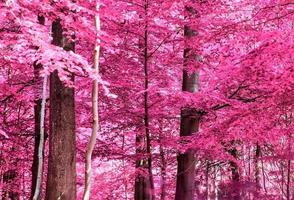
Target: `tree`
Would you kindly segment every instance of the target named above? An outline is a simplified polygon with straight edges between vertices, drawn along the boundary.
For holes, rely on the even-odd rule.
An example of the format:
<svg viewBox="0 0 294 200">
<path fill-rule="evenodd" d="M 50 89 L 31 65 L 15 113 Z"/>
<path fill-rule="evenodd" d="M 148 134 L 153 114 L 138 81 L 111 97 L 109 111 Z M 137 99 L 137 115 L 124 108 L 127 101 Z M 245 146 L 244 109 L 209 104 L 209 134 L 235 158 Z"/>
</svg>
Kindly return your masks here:
<svg viewBox="0 0 294 200">
<path fill-rule="evenodd" d="M 43 165 L 43 163 L 39 163 L 40 157 L 39 152 L 39 148 L 43 149 L 42 150 L 42 162 L 44 161 L 44 146 L 47 136 L 45 133 L 42 145 L 40 142 L 41 140 L 41 129 L 42 125 L 41 122 L 42 103 L 42 99 L 39 93 L 41 91 L 40 88 L 41 83 L 40 70 L 42 69 L 42 65 L 41 64 L 37 64 L 37 60 L 34 63 L 34 82 L 36 90 L 35 92 L 34 109 L 35 127 L 34 132 L 35 130 L 34 152 L 34 156 L 32 166 L 32 175 L 31 194 L 31 198 L 32 200 L 35 193 L 36 187 L 38 180 L 38 169 L 39 165 Z M 45 23 L 45 18 L 42 16 L 38 16 L 38 20 L 40 24 L 44 25 Z M 38 189 L 39 190 L 37 199 L 41 199 L 41 197 L 42 190 L 41 184 Z M 39 173 L 43 174 L 43 166 L 42 169 Z M 45 117 L 45 112 L 44 115 L 43 117 Z M 44 127 L 44 122 L 43 125 Z"/>
<path fill-rule="evenodd" d="M 44 146 L 44 182 L 47 178 L 47 199 L 75 199 L 75 192 L 78 200 L 83 197 L 85 177 L 85 153 L 92 166 L 91 199 L 112 199 L 116 200 L 133 198 L 137 184 L 140 188 L 141 198 L 170 199 L 188 194 L 190 199 L 255 199 L 290 199 L 294 196 L 291 187 L 293 183 L 292 145 L 294 96 L 293 56 L 293 3 L 285 0 L 266 1 L 174 0 L 101 0 L 99 11 L 101 30 L 97 44 L 97 29 L 92 19 L 97 16 L 96 1 L 45 1 L 9 0 L 0 4 L 0 197 L 26 199 L 30 197 L 35 187 L 32 183 L 36 176 L 31 170 L 34 154 L 38 120 L 39 108 L 34 110 L 35 102 L 40 92 L 35 90 L 36 78 L 51 74 L 51 84 L 49 118 L 43 122 L 50 127 L 50 144 Z M 92 97 L 93 80 L 99 82 L 99 130 L 95 144 L 86 152 L 93 126 Z M 93 50 L 98 43 L 100 48 L 99 77 L 93 69 L 95 54 Z M 181 172 L 177 165 L 180 160 L 192 166 Z M 60 191 L 68 183 L 72 189 L 72 197 Z M 46 17 L 45 25 L 41 25 L 37 19 L 37 15 Z M 53 21 L 53 28 L 53 45 L 49 30 Z M 76 181 L 74 175 L 74 164 L 77 168 Z M 142 178 L 140 182 L 134 183 L 138 177 Z M 191 189 L 185 194 L 178 192 Z M 47 155 L 50 150 L 50 155 L 48 164 Z M 187 180 L 188 184 L 178 184 Z M 68 182 L 63 181 L 66 175 Z M 197 92 L 190 88 L 198 88 Z M 152 188 L 151 175 L 154 183 Z"/>
<path fill-rule="evenodd" d="M 50 124 L 49 147 L 48 174 L 46 190 L 46 200 L 55 199 L 74 200 L 76 197 L 76 153 L 75 118 L 74 95 L 74 88 L 67 87 L 59 78 L 57 70 L 55 70 L 50 76 Z M 64 34 L 60 19 L 56 19 L 52 24 L 52 28 L 53 44 L 61 47 L 68 51 L 74 51 L 74 43 L 66 38 Z M 75 81 L 73 75 L 70 75 L 71 81 Z"/>
<path fill-rule="evenodd" d="M 85 177 L 85 189 L 83 197 L 84 200 L 89 200 L 90 198 L 91 181 L 92 171 L 92 167 L 91 163 L 92 157 L 92 153 L 94 149 L 99 128 L 99 123 L 98 102 L 98 80 L 94 80 L 93 82 L 92 91 L 92 102 L 93 122 L 92 133 L 89 142 L 87 146 L 86 154 Z M 95 74 L 97 79 L 98 78 L 99 72 L 99 67 L 100 45 L 100 40 L 101 39 L 97 38 L 94 51 L 95 51 L 94 61 L 94 65 L 93 69 Z M 99 3 L 96 3 L 96 11 L 98 12 L 95 16 L 95 23 L 97 34 L 99 34 L 101 30 L 100 29 L 100 17 L 99 10 L 100 6 Z"/>
<path fill-rule="evenodd" d="M 177 183 L 175 199 L 178 200 L 190 200 L 194 199 L 195 177 L 195 161 L 194 152 L 191 148 L 187 152 L 181 153 L 177 156 L 178 165 L 177 176 Z M 198 91 L 198 72 L 190 72 L 187 68 L 188 63 L 197 56 L 195 52 L 190 48 L 186 47 L 184 51 L 184 61 L 183 74 L 182 91 L 187 92 L 194 93 Z M 199 127 L 200 116 L 195 109 L 187 108 L 183 108 L 181 112 L 181 117 L 180 136 L 184 138 L 185 137 L 190 136 L 194 133 L 198 131 Z M 185 25 L 184 32 L 184 36 L 187 40 L 195 35 L 196 31 L 192 29 L 187 25 Z M 186 11 L 190 17 L 192 16 L 195 11 L 192 7 L 185 7 Z"/>
</svg>

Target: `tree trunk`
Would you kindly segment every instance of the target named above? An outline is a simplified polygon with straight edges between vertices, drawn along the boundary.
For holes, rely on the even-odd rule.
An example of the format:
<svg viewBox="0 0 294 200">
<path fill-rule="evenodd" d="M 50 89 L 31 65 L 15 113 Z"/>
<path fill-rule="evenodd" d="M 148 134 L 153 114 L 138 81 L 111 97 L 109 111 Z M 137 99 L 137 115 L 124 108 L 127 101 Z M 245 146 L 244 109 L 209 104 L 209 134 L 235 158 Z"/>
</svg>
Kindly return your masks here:
<svg viewBox="0 0 294 200">
<path fill-rule="evenodd" d="M 163 200 L 165 200 L 166 196 L 166 166 L 167 164 L 165 159 L 165 155 L 164 148 L 162 144 L 162 135 L 161 137 L 162 132 L 161 132 L 159 137 L 160 149 L 161 166 L 161 195 L 160 199 Z"/>
<path fill-rule="evenodd" d="M 261 149 L 259 144 L 257 142 L 256 146 L 255 155 L 255 176 L 256 190 L 259 191 L 260 191 L 261 187 L 261 180 L 260 165 L 259 163 L 261 155 Z"/>
<path fill-rule="evenodd" d="M 91 163 L 92 159 L 92 153 L 94 149 L 95 143 L 96 143 L 97 133 L 99 129 L 99 123 L 98 102 L 98 80 L 94 80 L 93 82 L 92 91 L 92 113 L 93 117 L 92 132 L 90 139 L 87 146 L 86 154 L 85 175 L 85 188 L 83 198 L 83 200 L 89 200 L 90 198 L 91 181 L 92 171 L 92 167 Z M 95 45 L 94 65 L 93 68 L 95 75 L 98 76 L 99 72 L 99 65 L 100 45 L 100 41 L 97 37 L 97 41 Z M 96 13 L 95 20 L 96 30 L 98 34 L 100 31 L 100 17 L 98 13 L 97 15 Z M 96 3 L 96 11 L 99 13 L 99 3 Z"/>
<path fill-rule="evenodd" d="M 266 195 L 267 195 L 268 191 L 267 193 L 266 182 L 265 172 L 263 159 L 261 157 L 261 167 L 262 171 L 263 183 L 263 188 Z M 262 157 L 262 152 L 260 152 L 261 154 Z"/>
<path fill-rule="evenodd" d="M 152 161 L 151 142 L 149 124 L 149 114 L 148 95 L 149 84 L 148 65 L 148 38 L 147 21 L 146 23 L 144 37 L 144 75 L 145 83 L 144 90 L 145 88 L 144 97 L 144 120 L 146 139 L 147 150 L 148 162 L 148 170 L 150 186 L 150 191 L 152 196 L 152 200 L 156 199 L 155 198 L 154 193 L 154 187 L 152 169 Z M 146 1 L 145 10 L 147 16 L 147 3 Z"/>
<path fill-rule="evenodd" d="M 33 196 L 35 192 L 37 180 L 38 173 L 39 160 L 38 155 L 38 151 L 40 143 L 40 121 L 41 105 L 42 101 L 40 92 L 41 90 L 41 78 L 39 74 L 40 70 L 42 69 L 42 65 L 41 64 L 37 64 L 37 60 L 33 65 L 34 69 L 34 82 L 35 86 L 34 113 L 34 130 L 35 134 L 34 141 L 34 154 L 32 168 L 32 176 L 31 191 L 31 195 L 30 199 L 33 199 Z M 41 25 L 45 25 L 45 18 L 42 16 L 38 16 L 38 20 Z M 38 200 L 42 199 L 41 198 L 42 191 L 40 191 L 38 198 Z M 43 146 L 47 138 L 47 136 L 45 133 L 44 143 L 41 145 Z M 42 153 L 42 154 L 44 158 L 44 149 Z"/>
<path fill-rule="evenodd" d="M 290 200 L 290 186 L 291 182 L 290 184 L 291 180 L 290 182 L 291 174 L 291 160 L 288 160 L 287 165 L 287 183 L 286 192 L 287 200 Z"/>
<path fill-rule="evenodd" d="M 177 157 L 178 166 L 177 173 L 176 191 L 175 200 L 190 200 L 194 199 L 194 195 L 195 185 L 194 181 L 195 175 L 195 164 L 194 151 L 191 149 L 184 153 L 180 153 Z M 200 116 L 195 109 L 187 108 L 183 108 L 181 112 L 180 137 L 185 138 L 183 137 L 189 136 L 198 131 L 199 127 Z M 187 64 L 189 61 L 189 59 L 195 59 L 195 53 L 189 48 L 184 49 L 184 60 L 182 90 L 187 92 L 194 93 L 198 91 L 198 73 L 196 72 L 189 73 L 186 69 Z M 185 26 L 184 33 L 184 37 L 188 39 L 189 38 L 195 36 L 195 31 L 191 29 L 187 26 Z M 192 14 L 194 10 L 190 8 L 185 9 Z"/>
<path fill-rule="evenodd" d="M 43 82 L 42 97 L 41 109 L 40 122 L 40 139 L 38 151 L 38 161 L 37 178 L 35 190 L 35 192 L 33 196 L 33 200 L 39 200 L 41 195 L 43 178 L 43 173 L 44 149 L 44 144 L 45 138 L 44 134 L 45 118 L 46 95 L 47 77 L 45 74 Z"/>
<path fill-rule="evenodd" d="M 290 200 L 291 198 L 290 190 L 291 184 L 291 159 L 290 161 L 291 155 L 291 146 L 292 144 L 290 135 L 289 134 L 288 141 L 288 154 L 287 169 L 287 179 L 286 192 L 286 196 L 287 200 Z"/>
<path fill-rule="evenodd" d="M 152 196 L 148 188 L 150 188 L 150 184 L 149 177 L 145 175 L 148 173 L 148 165 L 147 161 L 143 158 L 142 157 L 143 151 L 144 153 L 144 148 L 142 148 L 142 142 L 144 138 L 140 135 L 138 134 L 136 137 L 136 147 L 137 145 L 136 151 L 136 155 L 139 157 L 136 162 L 136 167 L 137 173 L 135 181 L 135 200 L 147 200 L 151 199 L 151 195 Z"/>
<path fill-rule="evenodd" d="M 145 136 L 139 135 L 136 136 L 136 143 L 137 147 L 136 154 L 145 157 L 147 153 L 147 159 L 143 158 L 137 160 L 136 164 L 136 168 L 140 170 L 136 177 L 135 186 L 135 200 L 144 200 L 155 199 L 154 192 L 154 187 L 152 171 L 151 143 L 150 133 L 149 126 L 149 116 L 148 93 L 149 86 L 148 65 L 148 24 L 147 20 L 148 4 L 148 0 L 145 0 L 144 10 L 146 23 L 144 29 L 144 39 L 143 44 L 139 44 L 139 47 L 143 48 L 143 53 L 144 59 L 143 57 L 144 73 L 144 116 Z M 146 139 L 146 151 L 144 147 L 145 143 Z M 148 174 L 148 176 L 145 175 Z"/>
<path fill-rule="evenodd" d="M 75 135 L 75 122 L 74 99 L 74 89 L 66 87 L 64 83 L 60 81 L 57 70 L 50 75 L 50 129 L 49 146 L 48 175 L 46 191 L 46 200 L 76 200 L 76 155 L 75 150 L 76 146 Z M 74 50 L 74 44 L 66 40 L 62 33 L 63 32 L 60 19 L 58 19 L 52 23 L 53 44 L 63 47 L 66 50 Z M 70 78 L 74 81 L 73 74 Z"/>
<path fill-rule="evenodd" d="M 219 199 L 218 195 L 219 197 L 218 192 L 219 194 L 218 189 L 218 170 L 216 165 L 214 168 L 214 200 L 218 200 Z"/>
<path fill-rule="evenodd" d="M 240 177 L 239 168 L 236 162 L 230 161 L 231 172 L 232 176 L 233 187 L 234 189 L 232 195 L 232 200 L 239 200 L 241 199 L 240 194 L 240 185 L 239 187 Z M 238 159 L 238 153 L 236 147 L 232 147 L 234 148 L 230 150 L 230 154 L 236 159 Z"/>
<path fill-rule="evenodd" d="M 206 200 L 210 200 L 210 188 L 211 190 L 210 186 L 209 173 L 210 168 L 209 163 L 210 165 L 209 161 L 207 161 L 206 172 Z"/>
</svg>

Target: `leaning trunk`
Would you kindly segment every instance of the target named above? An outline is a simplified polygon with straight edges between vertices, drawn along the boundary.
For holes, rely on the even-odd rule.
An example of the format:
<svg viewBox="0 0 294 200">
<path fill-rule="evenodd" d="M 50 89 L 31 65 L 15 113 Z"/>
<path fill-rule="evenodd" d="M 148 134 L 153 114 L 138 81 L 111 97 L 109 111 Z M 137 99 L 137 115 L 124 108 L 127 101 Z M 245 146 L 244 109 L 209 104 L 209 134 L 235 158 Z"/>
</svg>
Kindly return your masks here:
<svg viewBox="0 0 294 200">
<path fill-rule="evenodd" d="M 75 123 L 74 100 L 74 89 L 66 87 L 64 83 L 59 79 L 58 72 L 54 71 L 50 77 L 50 128 L 49 147 L 48 174 L 46 192 L 46 200 L 76 200 L 76 158 L 75 147 L 76 143 L 75 138 Z M 53 44 L 62 47 L 66 50 L 70 50 L 74 51 L 74 44 L 70 42 L 64 37 L 61 22 L 58 18 L 52 25 Z M 73 75 L 69 78 L 73 81 Z"/>
<path fill-rule="evenodd" d="M 91 181 L 92 171 L 92 154 L 96 142 L 97 134 L 99 127 L 98 105 L 98 80 L 95 79 L 93 82 L 92 89 L 92 113 L 93 117 L 92 132 L 90 139 L 87 146 L 86 155 L 85 176 L 85 188 L 83 198 L 83 200 L 89 200 L 90 198 Z M 96 42 L 94 52 L 95 50 L 94 61 L 94 65 L 93 69 L 96 76 L 98 76 L 99 72 L 99 67 L 100 41 L 98 37 Z M 96 14 L 95 19 L 95 24 L 97 33 L 101 32 L 100 31 L 100 19 L 99 14 Z M 96 11 L 99 12 L 99 5 L 97 2 L 96 7 Z"/>
</svg>

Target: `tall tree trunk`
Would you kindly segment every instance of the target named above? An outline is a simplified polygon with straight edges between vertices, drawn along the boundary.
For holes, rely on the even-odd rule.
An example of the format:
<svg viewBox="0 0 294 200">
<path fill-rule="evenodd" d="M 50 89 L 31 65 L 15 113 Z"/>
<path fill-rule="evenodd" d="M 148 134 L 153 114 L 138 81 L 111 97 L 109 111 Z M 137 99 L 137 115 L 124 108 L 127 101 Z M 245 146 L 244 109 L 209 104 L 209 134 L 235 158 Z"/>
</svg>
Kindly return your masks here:
<svg viewBox="0 0 294 200">
<path fill-rule="evenodd" d="M 35 190 L 35 192 L 33 196 L 33 200 L 38 200 L 41 198 L 42 186 L 43 178 L 43 174 L 44 148 L 44 142 L 45 136 L 44 132 L 45 120 L 45 113 L 46 95 L 47 77 L 45 74 L 43 82 L 42 101 L 41 105 L 40 124 L 40 139 L 38 151 L 38 161 L 37 178 Z"/>
<path fill-rule="evenodd" d="M 260 145 L 257 142 L 256 146 L 255 155 L 255 176 L 256 190 L 259 191 L 260 191 L 261 187 L 261 175 L 260 170 L 261 172 L 260 165 L 261 149 Z"/>
<path fill-rule="evenodd" d="M 135 200 L 144 200 L 155 199 L 153 178 L 152 171 L 151 143 L 149 123 L 149 116 L 148 93 L 149 86 L 148 63 L 148 23 L 147 19 L 148 5 L 148 0 L 145 0 L 144 8 L 145 20 L 144 35 L 144 39 L 143 43 L 138 46 L 143 48 L 143 54 L 144 76 L 144 116 L 145 136 L 140 136 L 138 135 L 136 139 L 136 143 L 140 146 L 137 152 L 140 154 L 147 154 L 147 160 L 142 160 L 137 161 L 136 168 L 143 171 L 147 172 L 148 177 L 142 174 L 138 174 L 136 178 L 135 185 Z M 144 145 L 145 147 L 144 140 L 146 140 L 146 151 Z"/>
<path fill-rule="evenodd" d="M 31 191 L 31 195 L 30 199 L 33 199 L 33 196 L 35 192 L 38 174 L 38 170 L 39 162 L 38 154 L 40 142 L 40 121 L 41 105 L 42 101 L 40 92 L 41 90 L 41 78 L 39 74 L 40 70 L 42 69 L 42 65 L 41 64 L 37 64 L 36 60 L 33 65 L 34 69 L 34 82 L 35 86 L 34 113 L 34 130 L 35 134 L 34 139 L 34 154 L 32 168 L 32 176 Z M 42 16 L 38 16 L 38 22 L 42 25 L 46 24 L 45 23 L 45 18 Z M 42 147 L 47 139 L 47 135 L 45 133 L 44 143 L 43 141 Z M 38 198 L 38 200 L 42 199 L 41 198 L 42 191 L 40 191 Z M 44 156 L 44 150 L 42 150 L 42 156 Z"/>
<path fill-rule="evenodd" d="M 90 198 L 91 181 L 92 171 L 92 167 L 91 163 L 92 159 L 92 154 L 96 142 L 97 134 L 99 127 L 99 123 L 98 102 L 98 80 L 94 80 L 93 82 L 92 91 L 92 113 L 93 117 L 92 132 L 90 139 L 87 146 L 86 155 L 85 176 L 85 189 L 84 191 L 83 200 L 89 200 Z M 99 66 L 100 44 L 100 40 L 98 37 L 95 46 L 94 65 L 93 69 L 96 76 L 98 76 L 99 72 Z M 97 33 L 101 32 L 100 31 L 100 28 L 99 3 L 96 3 L 96 10 L 98 14 L 96 14 L 95 19 L 95 24 Z"/>
<path fill-rule="evenodd" d="M 151 142 L 150 134 L 149 117 L 149 110 L 148 95 L 149 83 L 148 64 L 148 35 L 147 14 L 148 4 L 148 0 L 146 0 L 145 5 L 145 10 L 146 22 L 144 34 L 144 83 L 145 81 L 144 88 L 145 92 L 144 93 L 144 120 L 146 139 L 147 150 L 148 162 L 148 170 L 150 186 L 150 191 L 152 195 L 152 200 L 156 199 L 155 198 L 154 193 L 154 187 L 152 169 L 152 161 Z"/>
<path fill-rule="evenodd" d="M 194 151 L 191 149 L 184 153 L 180 153 L 177 157 L 178 166 L 177 170 L 177 174 L 176 191 L 175 200 L 190 200 L 194 199 L 194 195 L 195 185 L 194 181 L 195 175 L 195 164 Z M 198 131 L 199 127 L 200 116 L 195 109 L 187 108 L 183 108 L 181 111 L 180 136 L 183 138 L 189 136 Z M 195 59 L 196 55 L 189 47 L 184 50 L 184 60 L 183 75 L 182 90 L 187 92 L 194 93 L 198 91 L 198 73 L 196 72 L 191 73 L 187 71 L 186 66 L 190 59 Z M 184 30 L 184 38 L 188 39 L 194 36 L 196 31 L 192 29 L 185 25 Z M 194 9 L 186 6 L 186 10 L 193 16 Z"/>
<path fill-rule="evenodd" d="M 49 147 L 48 174 L 46 192 L 46 200 L 76 200 L 76 157 L 75 124 L 74 95 L 74 89 L 66 87 L 64 83 L 59 78 L 56 69 L 50 76 L 50 128 Z M 66 50 L 70 50 L 74 51 L 74 43 L 67 41 L 63 35 L 63 29 L 62 31 L 61 21 L 58 19 L 52 23 L 53 44 L 62 47 Z M 73 74 L 70 79 L 74 81 Z"/>
</svg>

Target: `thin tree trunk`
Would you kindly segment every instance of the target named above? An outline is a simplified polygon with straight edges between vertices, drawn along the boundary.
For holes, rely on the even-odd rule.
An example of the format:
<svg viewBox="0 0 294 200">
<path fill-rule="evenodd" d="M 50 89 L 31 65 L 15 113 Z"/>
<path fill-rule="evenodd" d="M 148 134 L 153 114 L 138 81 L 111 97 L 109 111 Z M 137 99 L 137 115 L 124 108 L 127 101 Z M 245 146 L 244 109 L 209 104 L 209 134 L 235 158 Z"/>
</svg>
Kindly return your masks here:
<svg viewBox="0 0 294 200">
<path fill-rule="evenodd" d="M 194 199 L 195 181 L 194 183 L 195 175 L 195 164 L 194 151 L 191 149 L 184 153 L 180 153 L 177 157 L 178 166 L 177 170 L 177 174 L 176 191 L 175 200 L 190 200 Z M 195 109 L 186 108 L 181 110 L 181 118 L 180 133 L 180 137 L 185 138 L 183 137 L 189 136 L 198 131 L 199 127 L 200 116 Z M 189 73 L 186 68 L 189 59 L 194 59 L 195 54 L 189 47 L 184 50 L 184 60 L 182 90 L 187 92 L 194 93 L 198 91 L 198 72 Z M 190 29 L 187 25 L 184 28 L 184 37 L 187 39 L 193 37 L 195 34 L 195 30 Z M 193 15 L 194 9 L 186 7 L 186 10 Z"/>
<path fill-rule="evenodd" d="M 284 181 L 285 177 L 284 176 L 284 161 L 281 161 L 280 165 L 281 167 L 281 186 L 282 196 L 284 196 L 285 195 L 284 190 Z"/>
<path fill-rule="evenodd" d="M 218 196 L 219 196 L 218 193 L 218 173 L 217 166 L 215 166 L 214 169 L 214 200 L 218 200 L 219 199 Z"/>
<path fill-rule="evenodd" d="M 33 198 L 33 200 L 39 200 L 41 195 L 42 188 L 43 174 L 43 164 L 44 142 L 45 138 L 44 134 L 45 118 L 45 114 L 46 96 L 47 76 L 45 74 L 43 82 L 42 101 L 41 105 L 40 124 L 40 139 L 38 151 L 38 162 L 37 179 L 35 191 Z"/>
<path fill-rule="evenodd" d="M 160 146 L 160 150 L 161 166 L 161 195 L 160 199 L 163 200 L 165 200 L 166 196 L 166 163 L 164 149 L 162 143 L 162 139 L 161 134 L 162 134 L 161 132 L 159 138 Z"/>
<path fill-rule="evenodd" d="M 74 88 L 68 88 L 59 78 L 56 69 L 50 76 L 50 126 L 49 149 L 48 174 L 46 192 L 46 200 L 76 200 L 76 154 L 75 121 L 74 98 Z M 62 47 L 67 51 L 71 50 L 74 51 L 74 43 L 69 41 L 64 37 L 60 19 L 56 19 L 52 24 L 53 44 Z M 71 80 L 74 81 L 73 75 L 70 76 Z"/>
<path fill-rule="evenodd" d="M 263 186 L 265 193 L 266 195 L 267 193 L 266 183 L 265 176 L 264 163 L 262 158 L 261 159 L 261 164 L 262 170 L 263 182 Z M 262 156 L 262 152 L 259 153 L 261 153 L 261 157 Z"/>
<path fill-rule="evenodd" d="M 144 73 L 144 116 L 145 136 L 139 135 L 136 136 L 136 142 L 137 148 L 136 153 L 145 157 L 144 153 L 147 154 L 147 160 L 139 159 L 136 163 L 136 168 L 140 170 L 144 171 L 148 173 L 148 177 L 139 173 L 137 174 L 135 184 L 135 200 L 144 200 L 155 199 L 153 178 L 152 171 L 152 162 L 151 147 L 151 143 L 149 123 L 149 116 L 148 93 L 149 86 L 148 63 L 148 29 L 147 20 L 148 4 L 148 0 L 145 0 L 144 10 L 145 14 L 144 40 L 142 45 L 138 44 L 143 48 L 143 53 L 144 59 L 143 57 Z M 146 152 L 145 150 L 144 136 L 146 140 Z"/>
<path fill-rule="evenodd" d="M 98 102 L 98 80 L 95 79 L 93 82 L 92 91 L 92 109 L 93 117 L 92 132 L 91 137 L 87 146 L 86 156 L 85 175 L 85 189 L 83 197 L 83 200 L 89 200 L 90 198 L 91 181 L 92 171 L 91 161 L 92 157 L 92 153 L 96 142 L 97 134 L 99 127 L 99 123 Z M 94 72 L 98 77 L 99 71 L 99 67 L 100 41 L 98 37 L 95 46 L 94 67 Z M 99 3 L 96 3 L 96 10 L 98 14 L 96 14 L 95 19 L 96 30 L 98 34 L 100 31 L 100 24 L 99 7 Z"/>
<path fill-rule="evenodd" d="M 150 133 L 149 120 L 149 114 L 148 95 L 149 84 L 148 65 L 148 29 L 147 20 L 146 22 L 144 34 L 144 77 L 145 83 L 144 90 L 145 88 L 144 97 L 144 119 L 146 138 L 147 151 L 148 159 L 148 169 L 150 185 L 150 191 L 152 195 L 152 200 L 154 200 L 155 199 L 153 178 L 152 169 L 152 162 L 151 143 Z M 145 5 L 145 11 L 146 21 L 147 19 L 148 0 L 146 0 Z"/>
<path fill-rule="evenodd" d="M 207 161 L 206 172 L 206 199 L 209 200 L 210 200 L 210 189 L 209 174 L 209 161 Z"/>
<path fill-rule="evenodd" d="M 126 173 L 124 176 L 124 189 L 125 199 L 128 200 L 128 181 L 126 177 Z M 126 150 L 125 149 L 125 135 L 122 135 L 122 151 Z M 125 157 L 123 157 L 122 160 L 122 164 L 124 171 L 125 169 Z"/>
<path fill-rule="evenodd" d="M 34 132 L 35 130 L 34 145 L 34 154 L 32 168 L 32 176 L 31 191 L 31 195 L 30 199 L 33 199 L 33 197 L 35 193 L 37 181 L 38 173 L 39 160 L 38 156 L 40 141 L 40 120 L 41 116 L 40 115 L 41 111 L 41 107 L 42 101 L 40 93 L 41 93 L 39 88 L 41 88 L 41 78 L 39 74 L 40 70 L 42 69 L 42 65 L 41 64 L 37 64 L 37 60 L 33 65 L 34 69 L 34 82 L 35 86 L 34 113 L 34 119 L 35 125 Z M 38 16 L 38 20 L 41 25 L 45 25 L 45 18 L 42 16 Z M 47 138 L 45 131 L 44 132 L 44 141 L 42 145 L 44 146 L 44 144 Z M 41 198 L 42 191 L 39 192 L 38 200 L 42 199 Z M 44 149 L 42 152 L 42 156 L 44 156 Z"/>
<path fill-rule="evenodd" d="M 291 138 L 289 135 L 288 140 L 288 155 L 287 170 L 287 181 L 286 190 L 287 200 L 290 200 L 291 196 L 290 192 L 291 178 L 291 160 L 289 159 L 291 155 Z"/>
<path fill-rule="evenodd" d="M 261 181 L 260 172 L 260 168 L 259 163 L 261 155 L 261 149 L 259 144 L 257 142 L 256 146 L 255 157 L 255 176 L 256 190 L 259 191 L 260 191 L 261 187 Z"/>
<path fill-rule="evenodd" d="M 287 183 L 286 190 L 287 200 L 290 200 L 290 184 L 291 170 L 291 160 L 288 160 L 287 167 Z"/>
<path fill-rule="evenodd" d="M 240 192 L 240 188 L 239 184 L 240 180 L 240 175 L 239 168 L 236 162 L 230 161 L 231 170 L 232 176 L 232 181 L 234 185 L 235 186 L 233 186 L 235 190 L 233 194 L 232 195 L 232 200 L 239 200 L 241 199 Z M 232 147 L 234 148 L 230 150 L 230 154 L 236 159 L 238 159 L 238 153 L 236 147 Z"/>
</svg>

